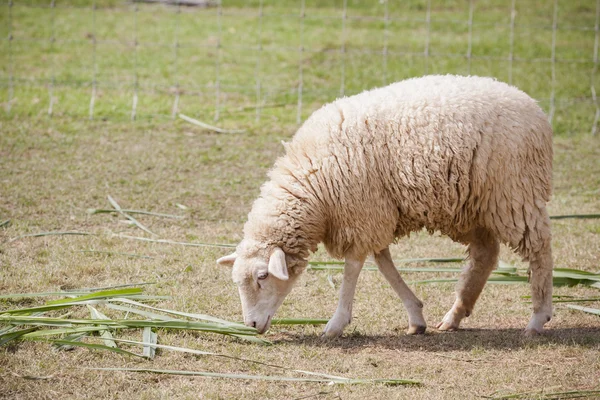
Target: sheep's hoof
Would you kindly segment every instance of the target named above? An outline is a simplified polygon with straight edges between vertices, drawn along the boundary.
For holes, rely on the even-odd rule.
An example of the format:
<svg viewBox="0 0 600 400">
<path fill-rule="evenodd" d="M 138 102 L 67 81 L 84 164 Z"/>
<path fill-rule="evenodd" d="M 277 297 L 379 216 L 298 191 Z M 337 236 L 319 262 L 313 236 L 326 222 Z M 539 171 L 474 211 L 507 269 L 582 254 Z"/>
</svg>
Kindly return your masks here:
<svg viewBox="0 0 600 400">
<path fill-rule="evenodd" d="M 410 326 L 406 333 L 408 334 L 406 335 L 415 335 L 424 334 L 426 330 L 426 326 L 420 326 L 414 325 L 416 326 Z"/>
<path fill-rule="evenodd" d="M 459 328 L 460 327 L 456 324 L 451 323 L 444 321 L 443 321 L 439 323 L 436 328 L 441 331 L 457 331 Z"/>
<path fill-rule="evenodd" d="M 344 330 L 336 331 L 332 329 L 326 329 L 321 335 L 322 338 L 328 339 L 332 339 L 337 338 L 341 336 Z"/>
<path fill-rule="evenodd" d="M 345 321 L 342 319 L 338 319 L 332 318 L 327 324 L 321 337 L 329 338 L 333 338 L 340 337 L 343 333 L 344 328 L 348 325 L 348 322 L 344 323 Z"/>
<path fill-rule="evenodd" d="M 538 330 L 534 328 L 526 328 L 524 332 L 524 336 L 529 337 L 535 337 L 539 336 L 543 334 L 543 330 Z"/>
</svg>

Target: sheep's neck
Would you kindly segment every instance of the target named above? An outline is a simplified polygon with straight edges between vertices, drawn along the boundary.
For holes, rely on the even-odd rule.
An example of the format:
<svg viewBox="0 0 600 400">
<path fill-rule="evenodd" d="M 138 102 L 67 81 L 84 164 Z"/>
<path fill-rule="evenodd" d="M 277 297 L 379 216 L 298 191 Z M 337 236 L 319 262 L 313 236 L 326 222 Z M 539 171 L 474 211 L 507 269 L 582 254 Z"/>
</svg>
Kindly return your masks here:
<svg viewBox="0 0 600 400">
<path fill-rule="evenodd" d="M 322 241 L 324 234 L 324 218 L 317 213 L 318 208 L 313 203 L 310 198 L 298 198 L 286 190 L 276 185 L 272 186 L 266 184 L 260 197 L 254 204 L 245 229 L 245 235 L 246 239 L 252 239 L 264 244 L 268 247 L 280 247 L 286 254 L 293 255 L 302 259 L 306 259 L 311 251 L 316 251 L 318 243 Z"/>
</svg>

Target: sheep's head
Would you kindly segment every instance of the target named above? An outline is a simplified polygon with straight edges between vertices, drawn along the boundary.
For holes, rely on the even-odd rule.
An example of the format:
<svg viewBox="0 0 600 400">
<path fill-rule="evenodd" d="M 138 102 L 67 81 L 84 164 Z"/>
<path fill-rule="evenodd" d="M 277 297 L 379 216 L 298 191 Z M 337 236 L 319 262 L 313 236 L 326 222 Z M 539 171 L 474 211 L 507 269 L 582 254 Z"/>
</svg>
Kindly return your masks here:
<svg viewBox="0 0 600 400">
<path fill-rule="evenodd" d="M 252 252 L 248 250 L 243 241 L 235 252 L 216 261 L 221 265 L 232 266 L 232 280 L 237 284 L 240 296 L 245 324 L 256 328 L 260 334 L 268 330 L 273 316 L 282 303 L 287 294 L 291 291 L 293 285 L 296 280 L 296 274 L 289 275 L 286 260 L 286 256 L 282 249 L 277 247 L 268 255 L 259 255 L 260 252 Z"/>
</svg>

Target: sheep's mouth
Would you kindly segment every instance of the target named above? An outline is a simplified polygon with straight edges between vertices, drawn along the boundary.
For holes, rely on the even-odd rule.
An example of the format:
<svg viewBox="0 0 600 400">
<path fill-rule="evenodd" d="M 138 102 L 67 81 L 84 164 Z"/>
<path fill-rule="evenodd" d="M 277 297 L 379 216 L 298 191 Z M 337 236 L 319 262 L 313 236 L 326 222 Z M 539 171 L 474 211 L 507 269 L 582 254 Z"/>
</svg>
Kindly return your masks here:
<svg viewBox="0 0 600 400">
<path fill-rule="evenodd" d="M 262 334 L 266 332 L 270 327 L 272 317 L 273 316 L 269 315 L 266 322 L 265 322 L 263 326 L 256 326 L 256 328 L 259 334 Z"/>
</svg>

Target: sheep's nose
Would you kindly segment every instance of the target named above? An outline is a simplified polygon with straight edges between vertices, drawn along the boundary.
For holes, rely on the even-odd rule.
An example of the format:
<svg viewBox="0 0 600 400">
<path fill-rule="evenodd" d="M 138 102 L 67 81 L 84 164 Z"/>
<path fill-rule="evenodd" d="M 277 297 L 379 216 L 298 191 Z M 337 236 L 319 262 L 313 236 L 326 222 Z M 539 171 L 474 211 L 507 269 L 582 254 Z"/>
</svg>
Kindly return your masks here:
<svg viewBox="0 0 600 400">
<path fill-rule="evenodd" d="M 245 325 L 251 327 L 256 328 L 256 321 L 249 321 L 245 323 Z"/>
</svg>

